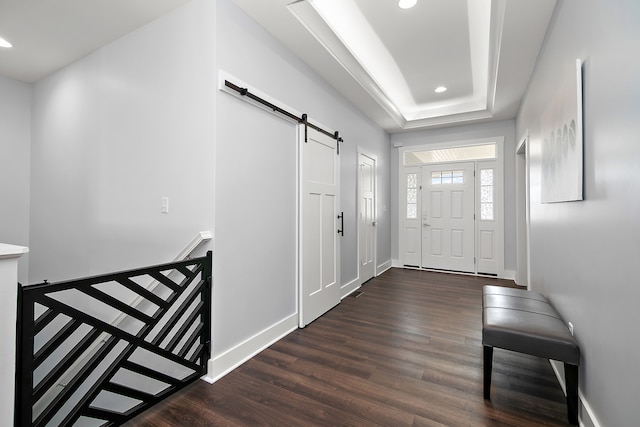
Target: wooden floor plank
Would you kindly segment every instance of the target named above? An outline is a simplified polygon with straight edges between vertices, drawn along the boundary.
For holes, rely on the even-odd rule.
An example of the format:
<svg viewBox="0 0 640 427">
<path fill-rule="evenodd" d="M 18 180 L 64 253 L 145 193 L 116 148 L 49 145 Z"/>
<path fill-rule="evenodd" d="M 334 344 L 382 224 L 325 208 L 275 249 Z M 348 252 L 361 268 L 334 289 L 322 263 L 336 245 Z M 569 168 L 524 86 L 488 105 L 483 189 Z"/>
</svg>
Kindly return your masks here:
<svg viewBox="0 0 640 427">
<path fill-rule="evenodd" d="M 498 349 L 494 351 L 492 401 L 485 401 L 482 396 L 481 296 L 483 284 L 515 287 L 512 281 L 406 269 L 392 269 L 364 284 L 359 298 L 347 297 L 342 303 L 307 327 L 295 331 L 212 385 L 199 381 L 142 414 L 126 425 L 130 427 L 201 426 L 249 426 L 260 425 L 283 426 L 457 426 L 567 426 L 565 399 L 548 361 Z"/>
</svg>

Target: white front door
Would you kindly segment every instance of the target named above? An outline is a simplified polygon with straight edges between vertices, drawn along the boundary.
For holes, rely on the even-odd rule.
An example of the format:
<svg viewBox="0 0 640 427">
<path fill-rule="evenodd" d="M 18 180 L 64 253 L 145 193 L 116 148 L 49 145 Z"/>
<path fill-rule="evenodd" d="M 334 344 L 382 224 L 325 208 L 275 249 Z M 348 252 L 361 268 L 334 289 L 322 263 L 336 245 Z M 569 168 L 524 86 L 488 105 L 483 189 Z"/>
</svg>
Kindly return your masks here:
<svg viewBox="0 0 640 427">
<path fill-rule="evenodd" d="M 338 221 L 339 209 L 339 179 L 340 167 L 336 140 L 311 128 L 307 128 L 305 141 L 305 127 L 300 125 L 299 134 L 300 174 L 300 202 L 301 206 L 300 221 L 300 313 L 299 324 L 302 328 L 332 308 L 340 302 Z"/>
<path fill-rule="evenodd" d="M 376 224 L 375 211 L 375 159 L 360 152 L 359 157 L 358 192 L 359 230 L 359 272 L 360 282 L 362 283 L 374 277 L 375 273 L 375 258 L 374 254 L 375 244 L 375 228 Z"/>
<path fill-rule="evenodd" d="M 475 272 L 474 205 L 474 162 L 466 163 L 451 163 L 422 166 L 422 210 L 421 214 L 422 228 L 422 267 L 427 268 L 466 272 Z"/>
</svg>

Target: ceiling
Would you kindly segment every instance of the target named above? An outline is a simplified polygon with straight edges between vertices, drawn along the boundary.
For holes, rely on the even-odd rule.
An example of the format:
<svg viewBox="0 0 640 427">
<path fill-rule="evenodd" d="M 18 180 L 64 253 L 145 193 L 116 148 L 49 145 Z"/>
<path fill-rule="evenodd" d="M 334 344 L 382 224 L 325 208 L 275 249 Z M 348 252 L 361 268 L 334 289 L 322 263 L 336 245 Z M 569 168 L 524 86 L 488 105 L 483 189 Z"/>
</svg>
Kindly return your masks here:
<svg viewBox="0 0 640 427">
<path fill-rule="evenodd" d="M 155 19 L 190 0 L 0 0 L 0 35 L 14 45 L 12 49 L 0 48 L 0 75 L 29 83 L 34 82 Z"/>
<path fill-rule="evenodd" d="M 555 7 L 556 0 L 418 0 L 416 6 L 407 10 L 400 9 L 396 0 L 232 0 L 373 120 L 389 132 L 393 132 L 471 122 L 511 119 L 515 117 Z M 443 94 L 434 92 L 440 85 L 448 88 Z"/>
<path fill-rule="evenodd" d="M 515 117 L 557 0 L 419 0 L 413 9 L 401 10 L 393 0 L 232 0 L 381 127 L 392 132 L 470 122 L 507 119 Z M 0 0 L 0 36 L 14 44 L 12 49 L 0 48 L 0 75 L 27 82 L 34 82 L 168 12 L 190 0 Z M 439 85 L 449 89 L 441 94 L 433 92 Z"/>
</svg>

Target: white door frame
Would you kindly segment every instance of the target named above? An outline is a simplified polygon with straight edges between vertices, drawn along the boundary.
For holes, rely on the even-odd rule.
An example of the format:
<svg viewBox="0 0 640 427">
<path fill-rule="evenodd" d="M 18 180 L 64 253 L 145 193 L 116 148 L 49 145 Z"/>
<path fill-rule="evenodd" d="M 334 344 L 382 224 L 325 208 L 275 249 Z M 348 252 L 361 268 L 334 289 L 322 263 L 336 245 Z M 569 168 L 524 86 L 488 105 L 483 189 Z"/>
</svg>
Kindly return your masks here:
<svg viewBox="0 0 640 427">
<path fill-rule="evenodd" d="M 517 253 L 516 264 L 516 284 L 530 288 L 531 284 L 530 234 L 530 154 L 529 131 L 527 129 L 517 144 L 515 157 L 516 173 L 516 249 Z"/>
<path fill-rule="evenodd" d="M 501 211 L 501 223 L 499 226 L 498 270 L 497 275 L 502 278 L 507 277 L 504 267 L 504 158 L 504 136 L 497 136 L 497 137 L 455 141 L 409 146 L 398 148 L 398 221 L 396 225 L 398 230 L 399 262 L 401 266 L 405 265 L 404 256 L 406 241 L 406 237 L 403 228 L 404 227 L 403 214 L 406 210 L 406 189 L 405 174 L 408 169 L 420 169 L 420 165 L 404 166 L 404 153 L 407 152 L 448 148 L 495 143 L 496 145 L 496 156 L 495 160 L 501 180 L 498 184 L 499 190 L 496 200 L 500 207 Z M 481 160 L 473 160 L 476 164 L 476 170 L 478 164 Z"/>
</svg>

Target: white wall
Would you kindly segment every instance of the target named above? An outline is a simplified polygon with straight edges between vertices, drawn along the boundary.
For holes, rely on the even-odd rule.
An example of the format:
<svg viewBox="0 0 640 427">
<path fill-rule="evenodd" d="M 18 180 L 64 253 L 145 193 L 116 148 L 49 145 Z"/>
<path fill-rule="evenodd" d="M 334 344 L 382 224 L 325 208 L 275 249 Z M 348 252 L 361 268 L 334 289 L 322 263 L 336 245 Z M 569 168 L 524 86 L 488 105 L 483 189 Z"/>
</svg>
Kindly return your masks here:
<svg viewBox="0 0 640 427">
<path fill-rule="evenodd" d="M 29 205 L 30 183 L 30 151 L 31 129 L 31 85 L 0 76 L 0 243 L 12 244 L 22 246 L 29 246 Z M 28 283 L 28 254 L 20 258 L 18 280 L 24 284 Z"/>
<path fill-rule="evenodd" d="M 580 390 L 601 426 L 633 426 L 640 420 L 640 385 L 639 376 L 640 344 L 635 327 L 640 324 L 638 273 L 640 252 L 640 148 L 638 137 L 640 133 L 640 58 L 637 54 L 640 37 L 640 2 L 628 0 L 563 0 L 558 6 L 517 120 L 517 134 L 521 135 L 528 128 L 531 136 L 531 259 L 532 287 L 546 294 L 566 321 L 572 321 L 581 350 Z M 571 71 L 575 58 L 584 58 L 584 202 L 540 204 L 541 139 L 540 118 L 558 89 L 559 76 Z"/>
<path fill-rule="evenodd" d="M 356 238 L 356 180 L 357 146 L 378 156 L 379 188 L 378 264 L 390 261 L 389 135 L 370 121 L 228 0 L 217 1 L 195 0 L 36 83 L 33 89 L 32 180 L 31 203 L 31 282 L 54 281 L 170 261 L 201 230 L 214 230 L 214 282 L 213 357 L 224 361 L 222 369 L 242 360 L 260 335 L 273 326 L 295 317 L 297 311 L 295 225 L 296 208 L 295 125 L 217 90 L 217 70 L 223 69 L 333 130 L 339 130 L 345 141 L 341 148 L 342 172 L 342 198 L 346 231 L 342 242 L 342 283 L 357 279 Z M 170 197 L 170 213 L 160 213 L 162 196 Z"/>
<path fill-rule="evenodd" d="M 504 266 L 506 271 L 514 272 L 516 268 L 516 224 L 515 217 L 516 213 L 515 204 L 515 124 L 513 120 L 507 120 L 496 122 L 473 124 L 391 135 L 392 144 L 402 143 L 404 147 L 419 145 L 447 142 L 465 141 L 475 139 L 497 137 L 504 137 L 504 251 L 505 255 Z M 394 260 L 399 260 L 398 209 L 398 176 L 399 160 L 397 148 L 391 148 L 391 178 L 390 182 L 393 202 L 392 219 L 392 256 Z"/>
<path fill-rule="evenodd" d="M 47 278 L 51 281 L 171 261 L 199 232 L 213 228 L 213 141 L 214 93 L 215 7 L 209 1 L 196 0 L 141 28 L 36 83 L 33 90 L 33 106 L 30 280 L 35 283 Z M 170 197 L 170 212 L 161 214 L 162 196 Z"/>
<path fill-rule="evenodd" d="M 217 92 L 215 175 L 216 186 L 214 272 L 214 356 L 220 356 L 241 346 L 246 340 L 295 315 L 297 307 L 295 274 L 296 260 L 295 236 L 296 192 L 296 124 L 278 117 L 227 93 Z M 219 0 L 217 4 L 217 62 L 220 69 L 294 110 L 308 114 L 310 119 L 340 133 L 344 139 L 341 149 L 341 178 L 342 208 L 345 212 L 345 236 L 341 240 L 342 284 L 357 278 L 356 237 L 356 149 L 360 146 L 378 156 L 380 221 L 377 259 L 381 263 L 390 260 L 389 239 L 390 223 L 388 213 L 382 209 L 390 203 L 388 186 L 389 174 L 388 134 L 367 119 L 334 90 L 229 0 Z"/>
</svg>

